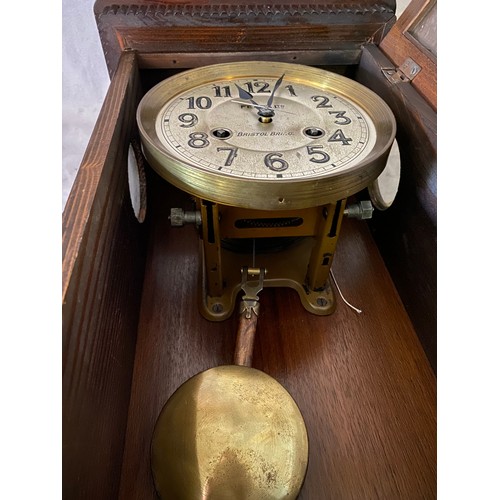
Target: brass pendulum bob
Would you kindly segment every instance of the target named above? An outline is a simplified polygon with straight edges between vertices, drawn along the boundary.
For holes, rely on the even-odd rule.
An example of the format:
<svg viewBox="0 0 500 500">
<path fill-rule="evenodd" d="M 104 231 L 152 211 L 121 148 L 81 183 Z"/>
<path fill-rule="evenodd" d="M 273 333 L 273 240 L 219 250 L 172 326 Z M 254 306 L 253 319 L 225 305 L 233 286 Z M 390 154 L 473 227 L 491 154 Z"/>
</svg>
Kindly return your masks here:
<svg viewBox="0 0 500 500">
<path fill-rule="evenodd" d="M 194 376 L 177 389 L 164 406 L 156 424 L 152 441 L 152 471 L 157 492 L 162 499 L 225 499 L 238 500 L 292 499 L 297 497 L 305 476 L 308 458 L 308 443 L 306 427 L 299 409 L 291 396 L 276 380 L 259 370 L 250 367 L 259 306 L 257 294 L 263 287 L 264 269 L 243 269 L 242 271 L 242 288 L 245 294 L 241 302 L 240 317 L 234 360 L 235 364 L 208 369 Z M 248 281 L 248 274 L 259 277 L 257 281 Z"/>
</svg>

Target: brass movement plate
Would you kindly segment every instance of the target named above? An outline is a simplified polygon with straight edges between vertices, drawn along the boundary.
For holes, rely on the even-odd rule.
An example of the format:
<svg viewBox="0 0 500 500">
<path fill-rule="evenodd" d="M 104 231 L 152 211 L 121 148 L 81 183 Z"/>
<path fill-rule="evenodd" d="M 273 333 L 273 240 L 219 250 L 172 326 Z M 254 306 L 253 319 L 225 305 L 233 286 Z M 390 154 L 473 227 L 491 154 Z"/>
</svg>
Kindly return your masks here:
<svg viewBox="0 0 500 500">
<path fill-rule="evenodd" d="M 294 289 L 297 293 L 304 308 L 311 313 L 317 315 L 329 315 L 335 311 L 337 303 L 334 291 L 329 279 L 321 290 L 316 291 L 308 289 L 304 286 L 304 278 L 307 272 L 309 259 L 314 243 L 314 238 L 303 238 L 288 248 L 283 249 L 279 252 L 260 255 L 257 262 L 268 270 L 264 283 L 264 287 L 286 287 Z M 238 295 L 241 291 L 241 268 L 250 262 L 248 255 L 228 251 L 221 248 L 221 258 L 224 263 L 224 277 L 225 285 L 223 293 L 219 296 L 210 296 L 207 281 L 207 272 L 203 251 L 203 247 L 201 244 L 201 263 L 199 277 L 199 310 L 206 319 L 213 321 L 220 321 L 228 319 L 233 312 Z"/>
</svg>

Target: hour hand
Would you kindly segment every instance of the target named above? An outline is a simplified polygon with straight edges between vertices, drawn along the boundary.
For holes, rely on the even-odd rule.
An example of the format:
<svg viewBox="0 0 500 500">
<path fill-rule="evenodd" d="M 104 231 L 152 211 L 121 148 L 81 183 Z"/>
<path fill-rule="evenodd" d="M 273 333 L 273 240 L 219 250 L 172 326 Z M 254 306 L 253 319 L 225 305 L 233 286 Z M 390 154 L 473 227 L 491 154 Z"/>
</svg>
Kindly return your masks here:
<svg viewBox="0 0 500 500">
<path fill-rule="evenodd" d="M 240 98 L 250 102 L 249 106 L 250 105 L 258 109 L 258 115 L 262 118 L 267 122 L 271 120 L 275 115 L 274 110 L 266 105 L 259 104 L 253 100 L 253 96 L 248 92 L 239 86 L 240 85 L 235 84 L 238 90 Z"/>
<path fill-rule="evenodd" d="M 242 99 L 248 100 L 257 107 L 264 108 L 265 106 L 260 105 L 253 100 L 253 95 L 248 92 L 238 85 L 236 83 L 235 85 L 238 90 L 239 96 Z"/>
</svg>

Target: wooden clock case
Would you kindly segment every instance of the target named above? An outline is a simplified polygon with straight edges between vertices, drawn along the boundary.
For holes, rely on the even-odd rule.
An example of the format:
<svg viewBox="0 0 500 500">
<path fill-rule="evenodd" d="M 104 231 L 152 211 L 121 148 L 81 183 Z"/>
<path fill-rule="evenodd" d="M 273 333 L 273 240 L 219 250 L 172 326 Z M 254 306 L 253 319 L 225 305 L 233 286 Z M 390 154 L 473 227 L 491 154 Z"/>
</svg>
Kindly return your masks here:
<svg viewBox="0 0 500 500">
<path fill-rule="evenodd" d="M 253 365 L 282 382 L 301 408 L 309 433 L 309 466 L 300 499 L 428 499 L 436 497 L 436 128 L 435 57 L 408 35 L 408 30 L 435 2 L 414 0 L 396 23 L 395 0 L 327 2 L 319 4 L 280 2 L 222 2 L 190 1 L 184 3 L 98 0 L 93 8 L 111 78 L 110 86 L 63 215 L 63 497 L 69 499 L 155 499 L 149 453 L 152 430 L 161 408 L 175 389 L 191 376 L 213 366 L 231 363 L 237 326 L 237 316 L 215 324 L 200 316 L 195 295 L 198 284 L 198 236 L 195 227 L 171 228 L 168 217 L 171 206 L 189 208 L 190 198 L 147 169 L 147 211 L 145 223 L 137 222 L 130 203 L 127 178 L 128 145 L 137 135 L 135 113 L 139 100 L 152 85 L 179 70 L 218 62 L 255 59 L 294 62 L 322 67 L 356 79 L 382 96 L 393 110 L 398 122 L 397 137 L 401 153 L 402 179 L 396 202 L 388 211 L 376 212 L 371 222 L 344 220 L 332 268 L 346 297 L 364 311 L 359 315 L 340 302 L 334 315 L 319 317 L 304 311 L 293 289 L 265 289 L 261 295 L 261 309 Z M 420 68 L 417 75 L 404 73 L 408 58 Z"/>
</svg>

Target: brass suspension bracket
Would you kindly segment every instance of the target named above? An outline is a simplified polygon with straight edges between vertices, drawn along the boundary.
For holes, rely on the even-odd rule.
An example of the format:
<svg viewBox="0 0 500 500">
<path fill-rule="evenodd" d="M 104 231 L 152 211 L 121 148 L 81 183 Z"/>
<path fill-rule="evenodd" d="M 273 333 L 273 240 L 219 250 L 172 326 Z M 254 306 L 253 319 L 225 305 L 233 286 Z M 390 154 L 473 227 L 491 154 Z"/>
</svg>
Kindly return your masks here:
<svg viewBox="0 0 500 500">
<path fill-rule="evenodd" d="M 264 286 L 264 277 L 267 271 L 263 268 L 259 268 L 261 269 L 245 267 L 241 269 L 242 278 L 241 283 L 241 288 L 244 294 L 240 303 L 240 315 L 244 315 L 245 319 L 251 319 L 252 314 L 259 315 L 259 300 L 258 295 Z M 250 275 L 252 277 L 257 277 L 257 280 L 249 280 Z"/>
</svg>

